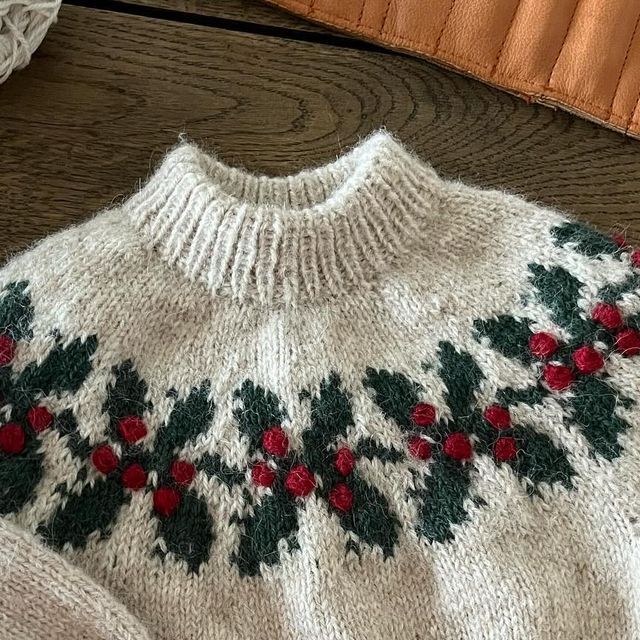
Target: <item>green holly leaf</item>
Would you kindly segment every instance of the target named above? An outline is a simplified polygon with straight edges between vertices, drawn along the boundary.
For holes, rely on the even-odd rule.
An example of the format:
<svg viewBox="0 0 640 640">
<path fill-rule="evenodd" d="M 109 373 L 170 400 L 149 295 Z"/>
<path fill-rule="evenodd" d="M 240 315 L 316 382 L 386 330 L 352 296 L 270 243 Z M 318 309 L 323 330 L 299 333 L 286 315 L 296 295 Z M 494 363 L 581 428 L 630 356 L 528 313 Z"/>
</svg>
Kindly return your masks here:
<svg viewBox="0 0 640 640">
<path fill-rule="evenodd" d="M 34 362 L 30 363 L 19 376 L 14 387 L 12 400 L 20 407 L 30 406 L 36 394 L 48 395 L 54 392 L 59 394 L 65 391 L 77 392 L 92 368 L 91 358 L 97 347 L 97 340 L 95 336 L 90 336 L 84 341 L 78 338 L 65 347 L 59 344 L 54 347 L 41 364 Z"/>
<path fill-rule="evenodd" d="M 402 374 L 383 370 L 376 370 L 372 368 L 367 368 L 366 377 L 363 381 L 364 385 L 374 391 L 374 400 L 387 419 L 393 420 L 404 429 L 409 429 L 413 427 L 411 420 L 411 410 L 420 400 L 421 385 L 410 380 Z"/>
<path fill-rule="evenodd" d="M 621 455 L 622 447 L 618 441 L 618 436 L 629 428 L 629 424 L 616 414 L 616 408 L 629 400 L 624 398 L 602 378 L 593 376 L 584 376 L 576 380 L 572 389 L 575 396 L 568 401 L 572 410 L 572 421 L 580 427 L 581 431 L 595 452 L 610 460 Z"/>
<path fill-rule="evenodd" d="M 79 433 L 77 422 L 72 410 L 65 410 L 54 417 L 54 421 L 52 427 L 58 433 L 60 437 L 65 439 L 65 443 L 74 456 L 84 459 L 89 457 L 93 449 L 88 438 L 82 438 Z"/>
<path fill-rule="evenodd" d="M 582 283 L 562 267 L 555 266 L 548 269 L 539 264 L 530 264 L 529 268 L 532 275 L 532 283 L 537 290 L 536 295 L 537 299 L 551 311 L 551 317 L 555 322 L 569 331 L 577 341 L 585 339 L 593 332 L 593 326 L 582 318 L 580 316 L 579 302 Z"/>
<path fill-rule="evenodd" d="M 158 535 L 162 537 L 166 543 L 167 551 L 172 553 L 178 558 L 185 561 L 190 572 L 198 573 L 200 566 L 209 559 L 211 548 L 215 538 L 213 531 L 213 520 L 206 502 L 192 491 L 188 491 L 183 494 L 178 508 L 168 517 L 159 520 L 158 529 Z"/>
<path fill-rule="evenodd" d="M 498 403 L 503 405 L 526 404 L 530 406 L 540 404 L 548 393 L 542 387 L 538 386 L 530 386 L 517 389 L 510 387 L 498 390 L 496 396 Z"/>
<path fill-rule="evenodd" d="M 166 424 L 160 429 L 155 439 L 154 458 L 158 466 L 164 467 L 169 464 L 176 451 L 184 447 L 187 442 L 194 439 L 209 428 L 215 412 L 215 403 L 210 399 L 211 383 L 206 379 L 197 387 L 193 387 L 187 397 L 176 401 Z"/>
<path fill-rule="evenodd" d="M 356 457 L 366 458 L 371 460 L 376 459 L 386 463 L 396 463 L 405 459 L 406 457 L 403 451 L 385 447 L 379 444 L 372 438 L 367 438 L 360 441 L 357 446 L 355 451 Z"/>
<path fill-rule="evenodd" d="M 351 510 L 345 513 L 338 512 L 340 516 L 340 520 L 343 528 L 356 534 L 360 540 L 372 547 L 381 547 L 385 558 L 391 556 L 398 539 L 399 521 L 392 511 L 386 497 L 375 487 L 367 483 L 355 474 L 352 474 L 346 481 L 353 493 L 353 506 Z"/>
<path fill-rule="evenodd" d="M 329 377 L 323 380 L 320 386 L 319 394 L 311 399 L 311 428 L 306 430 L 302 436 L 303 441 L 304 459 L 313 472 L 323 473 L 333 466 L 333 455 L 329 450 L 329 446 L 340 436 L 346 436 L 348 427 L 354 424 L 349 395 L 341 387 L 341 382 L 338 374 L 332 373 Z"/>
<path fill-rule="evenodd" d="M 620 300 L 625 294 L 637 291 L 640 287 L 640 273 L 633 273 L 626 278 L 623 282 L 611 284 L 607 285 L 600 290 L 598 294 L 598 299 L 603 302 L 613 304 Z"/>
<path fill-rule="evenodd" d="M 531 354 L 528 345 L 532 333 L 529 327 L 529 322 L 525 320 L 520 320 L 512 316 L 503 315 L 487 320 L 477 320 L 473 323 L 478 336 L 489 338 L 491 346 L 508 358 L 517 359 L 524 363 L 531 363 Z"/>
<path fill-rule="evenodd" d="M 238 550 L 234 557 L 234 561 L 238 566 L 241 575 L 254 576 L 260 574 L 260 565 L 264 563 L 269 566 L 279 563 L 280 559 L 279 545 L 281 540 L 286 540 L 289 550 L 297 547 L 298 516 L 296 503 L 286 494 L 281 489 L 277 488 L 272 495 L 266 496 L 259 505 L 255 507 L 253 515 L 241 521 L 243 529 Z"/>
<path fill-rule="evenodd" d="M 451 526 L 463 523 L 468 517 L 464 504 L 469 497 L 470 481 L 470 465 L 464 465 L 444 457 L 437 457 L 429 468 L 429 475 L 424 478 L 425 487 L 412 492 L 419 502 L 418 510 L 417 533 L 432 542 L 443 543 L 454 538 Z"/>
<path fill-rule="evenodd" d="M 80 493 L 70 493 L 67 497 L 66 504 L 60 506 L 49 523 L 39 527 L 38 532 L 49 545 L 59 550 L 67 543 L 71 544 L 73 548 L 83 548 L 86 544 L 88 536 L 98 530 L 103 537 L 107 537 L 111 532 L 122 506 L 130 501 L 130 497 L 126 493 L 119 481 L 111 478 L 100 478 L 93 484 L 87 484 Z"/>
<path fill-rule="evenodd" d="M 519 426 L 514 430 L 518 449 L 517 457 L 508 463 L 520 478 L 526 479 L 526 488 L 529 494 L 536 493 L 538 484 L 543 483 L 551 485 L 559 482 L 569 490 L 572 486 L 572 478 L 575 472 L 564 451 L 555 445 L 547 435 L 538 432 L 528 426 Z"/>
<path fill-rule="evenodd" d="M 250 453 L 252 453 L 260 446 L 262 435 L 266 430 L 273 426 L 280 425 L 286 417 L 286 413 L 282 407 L 279 399 L 274 393 L 256 385 L 251 380 L 246 380 L 240 389 L 234 391 L 234 397 L 240 401 L 240 406 L 233 412 L 239 424 L 241 432 L 248 438 L 250 446 Z"/>
<path fill-rule="evenodd" d="M 620 254 L 621 250 L 614 240 L 591 227 L 587 225 L 579 223 L 565 223 L 552 229 L 551 232 L 554 238 L 554 243 L 558 246 L 570 245 L 576 251 L 590 257 L 594 258 L 604 254 L 608 254 L 613 255 Z"/>
<path fill-rule="evenodd" d="M 33 499 L 37 487 L 42 477 L 43 471 L 42 465 L 44 456 L 39 449 L 39 441 L 27 434 L 27 439 L 24 450 L 19 455 L 5 455 L 0 453 L 0 516 L 16 512 Z"/>
<path fill-rule="evenodd" d="M 141 418 L 146 410 L 151 409 L 151 402 L 147 401 L 148 386 L 144 380 L 140 377 L 131 360 L 127 360 L 122 363 L 113 367 L 112 372 L 116 380 L 108 386 L 107 397 L 102 410 L 109 415 L 111 436 L 115 439 L 119 439 L 118 424 L 121 419 L 130 416 L 136 416 Z"/>
<path fill-rule="evenodd" d="M 219 454 L 215 453 L 213 454 L 205 453 L 200 459 L 197 464 L 197 469 L 204 471 L 209 477 L 215 477 L 221 481 L 229 488 L 244 483 L 246 479 L 245 472 L 231 467 L 224 463 Z"/>
<path fill-rule="evenodd" d="M 447 389 L 445 397 L 454 420 L 468 416 L 472 412 L 475 402 L 475 394 L 481 381 L 484 377 L 471 355 L 466 352 L 459 352 L 450 342 L 440 342 L 439 347 L 440 369 L 439 373 Z"/>
<path fill-rule="evenodd" d="M 34 312 L 30 296 L 26 291 L 28 283 L 25 281 L 9 283 L 4 289 L 0 301 L 0 334 L 9 336 L 15 341 L 23 339 L 31 339 L 32 335 L 32 331 L 31 327 L 33 320 Z"/>
</svg>

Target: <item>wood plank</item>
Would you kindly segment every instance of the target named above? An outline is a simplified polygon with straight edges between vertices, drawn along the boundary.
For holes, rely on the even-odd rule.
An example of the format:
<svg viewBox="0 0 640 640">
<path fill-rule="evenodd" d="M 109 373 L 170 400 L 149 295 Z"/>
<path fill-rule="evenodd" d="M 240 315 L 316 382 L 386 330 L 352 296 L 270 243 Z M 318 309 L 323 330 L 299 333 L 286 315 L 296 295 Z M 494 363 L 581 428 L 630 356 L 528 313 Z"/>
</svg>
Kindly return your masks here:
<svg viewBox="0 0 640 640">
<path fill-rule="evenodd" d="M 257 0 L 123 0 L 120 4 L 177 11 L 198 15 L 264 25 L 295 30 L 322 33 L 335 33 L 327 28 L 304 19 L 272 5 L 267 5 Z"/>
<path fill-rule="evenodd" d="M 283 174 L 330 159 L 375 128 L 385 125 L 445 175 L 480 185 L 504 188 L 570 211 L 608 230 L 617 225 L 628 227 L 631 240 L 640 241 L 640 143 L 563 113 L 535 106 L 419 60 L 385 52 L 371 52 L 150 19 L 64 5 L 57 23 L 27 69 L 13 75 L 0 89 L 0 188 L 4 210 L 0 220 L 0 252 L 14 252 L 32 241 L 112 204 L 131 192 L 182 132 L 209 147 L 214 147 L 225 161 L 272 174 Z"/>
</svg>

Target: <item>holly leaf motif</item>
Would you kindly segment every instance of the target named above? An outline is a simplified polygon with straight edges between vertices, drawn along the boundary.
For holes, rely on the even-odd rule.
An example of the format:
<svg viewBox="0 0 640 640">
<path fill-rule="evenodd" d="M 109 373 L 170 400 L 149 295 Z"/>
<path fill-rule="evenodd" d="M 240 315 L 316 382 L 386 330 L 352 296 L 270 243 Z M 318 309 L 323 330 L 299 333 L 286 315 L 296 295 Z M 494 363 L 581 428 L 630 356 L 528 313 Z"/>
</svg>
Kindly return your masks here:
<svg viewBox="0 0 640 640">
<path fill-rule="evenodd" d="M 105 538 L 110 534 L 122 506 L 131 500 L 117 480 L 110 478 L 100 478 L 94 483 L 85 485 L 81 492 L 68 494 L 66 504 L 60 506 L 49 523 L 39 527 L 38 531 L 45 541 L 54 548 L 59 550 L 67 543 L 71 544 L 73 548 L 83 548 L 86 544 L 88 536 L 97 530 Z"/>
<path fill-rule="evenodd" d="M 621 250 L 614 240 L 587 225 L 572 222 L 563 224 L 552 229 L 551 233 L 554 238 L 554 243 L 559 246 L 571 245 L 574 250 L 587 256 L 594 258 L 604 254 L 616 255 L 620 254 Z"/>
<path fill-rule="evenodd" d="M 276 394 L 260 386 L 256 386 L 252 381 L 246 380 L 240 389 L 234 391 L 234 397 L 240 401 L 240 406 L 233 411 L 238 422 L 241 432 L 248 438 L 250 454 L 254 452 L 260 445 L 263 432 L 274 425 L 280 425 L 285 418 L 286 414 Z"/>
<path fill-rule="evenodd" d="M 33 498 L 36 489 L 42 477 L 42 467 L 43 455 L 39 450 L 39 441 L 29 435 L 24 449 L 19 455 L 8 455 L 0 454 L 0 515 L 4 515 L 18 511 Z"/>
<path fill-rule="evenodd" d="M 354 473 L 348 478 L 347 482 L 353 493 L 353 508 L 348 512 L 340 514 L 341 523 L 343 528 L 354 533 L 359 539 L 372 547 L 381 547 L 385 558 L 393 555 L 394 548 L 398 540 L 399 523 L 386 498 L 379 490 L 365 481 Z"/>
<path fill-rule="evenodd" d="M 469 496 L 470 480 L 469 476 L 470 467 L 444 457 L 438 457 L 429 468 L 430 474 L 424 478 L 424 489 L 419 489 L 412 492 L 419 502 L 417 532 L 432 542 L 438 542 L 443 543 L 453 538 L 452 525 L 460 524 L 469 518 L 464 504 Z"/>
<path fill-rule="evenodd" d="M 205 472 L 208 476 L 217 478 L 229 488 L 244 483 L 246 479 L 245 472 L 228 466 L 217 453 L 204 453 L 197 463 L 197 468 Z"/>
<path fill-rule="evenodd" d="M 363 384 L 374 391 L 374 400 L 387 419 L 393 420 L 402 428 L 406 430 L 412 428 L 411 416 L 411 410 L 420 400 L 421 385 L 409 379 L 401 373 L 378 370 L 367 368 Z"/>
<path fill-rule="evenodd" d="M 234 561 L 238 566 L 241 575 L 254 576 L 260 574 L 260 565 L 263 563 L 268 566 L 276 564 L 280 561 L 280 541 L 285 539 L 289 550 L 297 547 L 298 516 L 296 503 L 280 489 L 276 488 L 273 494 L 265 497 L 260 504 L 255 507 L 253 515 L 241 521 L 244 526 L 238 550 L 234 557 Z"/>
<path fill-rule="evenodd" d="M 304 453 L 304 458 L 311 470 L 322 474 L 332 467 L 332 455 L 329 451 L 329 446 L 340 436 L 346 436 L 348 427 L 354 425 L 353 416 L 350 401 L 350 397 L 341 387 L 341 379 L 336 373 L 332 373 L 329 377 L 323 380 L 320 386 L 319 394 L 311 399 L 311 427 L 302 434 Z"/>
<path fill-rule="evenodd" d="M 476 320 L 473 325 L 479 337 L 487 337 L 492 347 L 508 358 L 516 359 L 526 364 L 531 362 L 531 354 L 528 345 L 532 333 L 528 322 L 508 315 L 502 315 L 486 320 Z"/>
<path fill-rule="evenodd" d="M 92 367 L 91 359 L 97 347 L 97 340 L 95 336 L 89 336 L 86 340 L 76 339 L 66 346 L 58 344 L 52 349 L 41 364 L 33 362 L 26 367 L 17 379 L 14 390 L 13 399 L 19 406 L 30 405 L 35 394 L 49 395 L 53 392 L 60 393 L 67 391 L 76 392 L 85 380 Z"/>
<path fill-rule="evenodd" d="M 622 451 L 622 447 L 618 441 L 619 434 L 629 429 L 629 424 L 615 413 L 618 405 L 626 400 L 602 378 L 591 376 L 583 376 L 575 382 L 573 388 L 574 396 L 568 401 L 572 410 L 572 421 L 580 427 L 581 431 L 595 452 L 608 460 L 618 457 Z"/>
<path fill-rule="evenodd" d="M 517 389 L 510 387 L 498 390 L 496 396 L 498 403 L 507 406 L 520 403 L 532 406 L 541 403 L 547 394 L 541 386 L 530 386 Z"/>
<path fill-rule="evenodd" d="M 117 440 L 121 438 L 118 430 L 118 424 L 121 419 L 130 416 L 136 416 L 141 418 L 146 410 L 151 409 L 151 402 L 147 401 L 148 385 L 138 374 L 132 360 L 127 360 L 122 363 L 113 367 L 112 372 L 116 380 L 108 386 L 107 397 L 102 410 L 108 414 L 110 422 L 109 426 L 112 437 Z"/>
<path fill-rule="evenodd" d="M 187 442 L 194 439 L 209 428 L 215 412 L 215 403 L 210 399 L 211 385 L 209 381 L 205 380 L 197 387 L 193 387 L 188 396 L 184 399 L 176 401 L 167 422 L 158 433 L 155 440 L 154 457 L 158 465 L 163 467 L 169 464 L 176 450 L 182 449 Z"/>
<path fill-rule="evenodd" d="M 640 273 L 633 273 L 620 283 L 614 283 L 607 285 L 600 290 L 598 294 L 598 299 L 606 303 L 613 304 L 620 300 L 625 294 L 637 291 L 640 287 Z"/>
<path fill-rule="evenodd" d="M 458 351 L 450 342 L 441 342 L 439 346 L 440 368 L 440 376 L 446 387 L 445 397 L 454 420 L 466 418 L 472 411 L 475 400 L 475 394 L 481 381 L 484 377 L 477 364 L 469 353 Z"/>
<path fill-rule="evenodd" d="M 396 463 L 405 459 L 406 457 L 403 452 L 393 448 L 388 448 L 379 444 L 372 438 L 364 438 L 358 444 L 355 453 L 358 458 L 375 459 L 379 460 L 385 463 Z"/>
<path fill-rule="evenodd" d="M 9 336 L 16 341 L 23 339 L 31 339 L 32 335 L 32 331 L 31 327 L 33 320 L 34 312 L 30 296 L 26 291 L 29 282 L 25 281 L 9 283 L 4 289 L 2 297 L 0 300 L 0 334 Z"/>
<path fill-rule="evenodd" d="M 215 539 L 213 531 L 213 520 L 205 501 L 191 490 L 184 493 L 177 509 L 168 517 L 159 520 L 158 533 L 165 541 L 167 550 L 186 563 L 190 572 L 198 573 L 200 566 L 209 559 L 211 547 Z"/>
<path fill-rule="evenodd" d="M 518 476 L 525 481 L 527 492 L 531 494 L 537 493 L 537 486 L 541 483 L 549 484 L 560 483 L 568 489 L 573 488 L 571 479 L 575 472 L 564 451 L 555 445 L 547 435 L 538 432 L 528 426 L 519 426 L 515 431 L 516 440 L 518 447 L 518 453 L 516 458 L 508 462 Z"/>
</svg>

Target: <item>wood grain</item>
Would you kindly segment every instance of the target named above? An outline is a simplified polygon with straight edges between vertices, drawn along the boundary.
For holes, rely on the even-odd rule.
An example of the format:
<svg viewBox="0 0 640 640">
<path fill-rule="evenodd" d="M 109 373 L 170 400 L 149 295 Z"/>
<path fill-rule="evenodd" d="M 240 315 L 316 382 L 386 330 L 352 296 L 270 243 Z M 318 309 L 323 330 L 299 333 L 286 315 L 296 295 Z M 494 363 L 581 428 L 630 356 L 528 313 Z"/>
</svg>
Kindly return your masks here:
<svg viewBox="0 0 640 640">
<path fill-rule="evenodd" d="M 485 186 L 504 188 L 570 211 L 608 230 L 615 226 L 627 227 L 631 239 L 640 241 L 640 143 L 561 112 L 530 104 L 419 60 L 387 52 L 374 52 L 202 26 L 189 25 L 64 5 L 58 21 L 29 66 L 0 87 L 0 191 L 3 195 L 3 213 L 0 217 L 0 252 L 12 253 L 32 241 L 87 216 L 129 194 L 182 133 L 216 150 L 225 161 L 272 174 L 282 174 L 331 159 L 375 128 L 385 125 L 446 176 Z"/>
</svg>

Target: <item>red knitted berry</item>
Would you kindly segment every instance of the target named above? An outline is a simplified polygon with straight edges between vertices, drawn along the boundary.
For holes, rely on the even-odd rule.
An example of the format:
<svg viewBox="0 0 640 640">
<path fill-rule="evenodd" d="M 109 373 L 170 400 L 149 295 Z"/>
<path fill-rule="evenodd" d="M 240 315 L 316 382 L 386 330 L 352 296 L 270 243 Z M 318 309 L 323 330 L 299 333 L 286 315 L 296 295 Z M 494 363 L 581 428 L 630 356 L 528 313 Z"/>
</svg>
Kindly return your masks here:
<svg viewBox="0 0 640 640">
<path fill-rule="evenodd" d="M 310 494 L 315 488 L 315 478 L 308 468 L 303 465 L 298 465 L 289 472 L 285 480 L 285 488 L 293 495 L 299 497 L 304 497 Z"/>
<path fill-rule="evenodd" d="M 486 408 L 483 415 L 485 419 L 490 425 L 499 430 L 508 429 L 511 427 L 511 417 L 508 409 L 499 405 L 495 404 Z"/>
<path fill-rule="evenodd" d="M 118 431 L 125 442 L 129 443 L 133 443 L 137 442 L 146 436 L 147 430 L 145 423 L 140 417 L 132 415 L 131 416 L 127 416 L 119 420 L 118 425 Z"/>
<path fill-rule="evenodd" d="M 91 457 L 92 462 L 96 469 L 107 476 L 116 469 L 118 465 L 118 458 L 111 446 L 105 444 L 100 446 L 93 450 Z"/>
<path fill-rule="evenodd" d="M 140 490 L 146 485 L 147 479 L 147 474 L 141 464 L 137 463 L 132 463 L 124 469 L 121 478 L 122 485 L 126 488 L 133 490 Z"/>
<path fill-rule="evenodd" d="M 41 432 L 47 429 L 51 424 L 53 420 L 53 416 L 47 408 L 43 406 L 38 406 L 36 407 L 32 407 L 27 413 L 27 420 L 31 427 L 36 432 Z"/>
<path fill-rule="evenodd" d="M 640 250 L 634 250 L 631 255 L 631 263 L 634 267 L 639 268 L 640 268 Z"/>
<path fill-rule="evenodd" d="M 529 339 L 529 347 L 530 351 L 535 357 L 543 359 L 549 358 L 557 351 L 559 344 L 556 338 L 551 333 L 544 332 L 533 333 Z"/>
<path fill-rule="evenodd" d="M 252 468 L 251 473 L 253 482 L 258 486 L 267 487 L 267 488 L 272 486 L 276 478 L 276 472 L 264 462 L 258 462 Z"/>
<path fill-rule="evenodd" d="M 605 303 L 598 303 L 594 308 L 591 314 L 592 319 L 602 325 L 607 329 L 611 330 L 619 328 L 623 322 L 622 316 L 620 311 L 616 306 Z"/>
<path fill-rule="evenodd" d="M 550 388 L 556 390 L 565 390 L 574 382 L 574 376 L 571 368 L 563 365 L 548 364 L 544 367 L 543 374 L 543 378 Z"/>
<path fill-rule="evenodd" d="M 501 462 L 512 460 L 517 457 L 517 447 L 516 440 L 511 437 L 501 437 L 495 442 L 493 450 L 495 459 Z"/>
<path fill-rule="evenodd" d="M 9 364 L 13 359 L 15 355 L 16 346 L 16 342 L 10 337 L 6 335 L 0 335 L 0 366 L 5 366 Z"/>
<path fill-rule="evenodd" d="M 172 515 L 178 507 L 181 501 L 181 494 L 176 488 L 166 487 L 160 487 L 153 492 L 153 506 L 155 511 L 161 516 L 166 518 Z"/>
<path fill-rule="evenodd" d="M 627 328 L 622 330 L 616 335 L 615 346 L 616 350 L 626 357 L 634 356 L 640 354 L 640 332 L 634 329 Z"/>
<path fill-rule="evenodd" d="M 467 435 L 461 432 L 454 432 L 447 436 L 444 442 L 443 449 L 444 453 L 455 460 L 463 461 L 471 458 L 473 452 L 472 445 Z"/>
<path fill-rule="evenodd" d="M 340 511 L 347 512 L 352 510 L 354 498 L 353 493 L 349 486 L 345 483 L 339 483 L 332 488 L 329 493 L 328 499 L 331 506 Z"/>
<path fill-rule="evenodd" d="M 170 473 L 177 484 L 182 487 L 188 486 L 194 479 L 196 472 L 196 468 L 192 463 L 181 460 L 174 460 L 171 464 Z"/>
<path fill-rule="evenodd" d="M 21 425 L 16 423 L 8 423 L 0 427 L 0 450 L 7 454 L 18 454 L 23 451 L 25 444 L 25 433 Z"/>
<path fill-rule="evenodd" d="M 418 436 L 414 436 L 409 441 L 408 448 L 410 455 L 419 460 L 426 460 L 430 458 L 432 453 L 432 449 L 429 442 Z"/>
<path fill-rule="evenodd" d="M 604 365 L 604 359 L 601 353 L 591 346 L 585 345 L 573 352 L 572 357 L 577 369 L 584 374 L 591 374 L 601 369 Z"/>
<path fill-rule="evenodd" d="M 355 458 L 351 450 L 346 447 L 341 447 L 336 453 L 334 465 L 339 474 L 346 477 L 352 473 L 356 463 Z"/>
<path fill-rule="evenodd" d="M 419 403 L 412 408 L 411 419 L 414 424 L 421 427 L 426 427 L 435 423 L 436 419 L 436 410 L 433 405 L 426 403 Z"/>
<path fill-rule="evenodd" d="M 279 426 L 274 426 L 264 432 L 262 439 L 262 446 L 265 452 L 277 457 L 283 457 L 287 455 L 289 448 L 289 441 L 287 436 L 283 429 Z"/>
<path fill-rule="evenodd" d="M 628 247 L 628 245 L 624 234 L 622 233 L 617 233 L 613 234 L 612 239 L 618 247 L 622 248 L 623 249 L 627 247 Z"/>
</svg>

